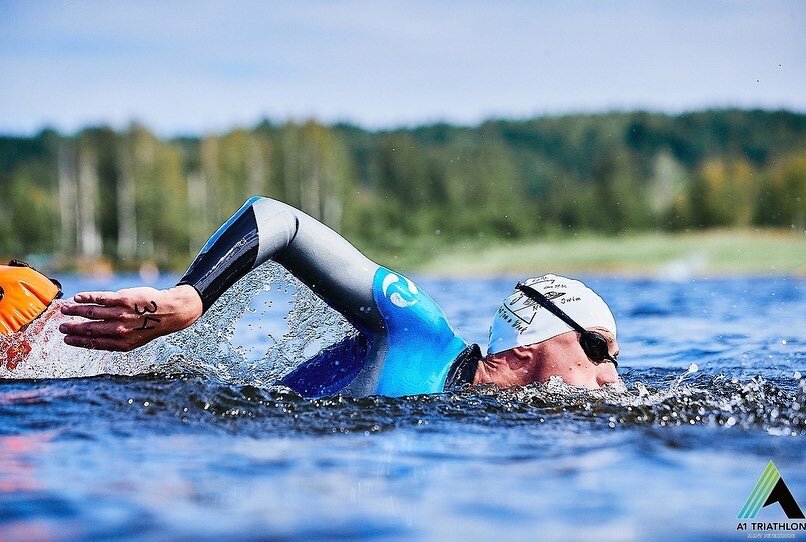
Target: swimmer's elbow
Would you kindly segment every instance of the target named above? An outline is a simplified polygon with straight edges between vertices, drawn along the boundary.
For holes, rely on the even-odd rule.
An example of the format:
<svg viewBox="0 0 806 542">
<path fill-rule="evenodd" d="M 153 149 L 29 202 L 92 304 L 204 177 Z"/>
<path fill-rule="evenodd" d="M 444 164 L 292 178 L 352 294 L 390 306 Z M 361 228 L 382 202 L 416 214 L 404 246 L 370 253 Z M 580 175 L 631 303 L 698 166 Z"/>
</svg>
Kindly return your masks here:
<svg viewBox="0 0 806 542">
<path fill-rule="evenodd" d="M 253 195 L 247 199 L 244 204 L 243 207 L 248 207 L 253 206 L 257 203 L 261 201 L 267 200 L 272 201 L 271 199 L 261 195 Z"/>
<path fill-rule="evenodd" d="M 250 208 L 252 209 L 256 217 L 272 216 L 281 212 L 295 214 L 300 210 L 286 203 L 276 199 L 261 195 L 253 195 L 247 199 L 242 207 L 243 209 Z"/>
</svg>

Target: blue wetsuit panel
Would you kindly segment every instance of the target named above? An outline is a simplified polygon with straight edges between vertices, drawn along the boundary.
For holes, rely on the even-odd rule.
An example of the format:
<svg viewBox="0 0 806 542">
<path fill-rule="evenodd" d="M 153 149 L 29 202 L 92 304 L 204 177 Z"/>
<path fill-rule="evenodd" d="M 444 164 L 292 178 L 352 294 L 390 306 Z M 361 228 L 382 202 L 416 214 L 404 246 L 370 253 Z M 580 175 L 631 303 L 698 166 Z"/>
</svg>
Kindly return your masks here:
<svg viewBox="0 0 806 542">
<path fill-rule="evenodd" d="M 284 376 L 279 383 L 290 388 L 304 397 L 315 398 L 335 395 L 349 384 L 357 375 L 365 363 L 370 348 L 366 336 L 359 334 L 347 338 L 323 350 Z"/>
<path fill-rule="evenodd" d="M 385 268 L 379 268 L 374 276 L 373 293 L 375 302 L 383 321 L 386 336 L 385 347 L 382 352 L 371 350 L 369 336 L 360 333 L 324 350 L 286 375 L 280 383 L 307 397 L 321 397 L 336 394 L 349 385 L 367 363 L 380 363 L 381 367 L 373 393 L 390 396 L 398 396 L 434 393 L 443 391 L 448 371 L 452 363 L 469 344 L 455 334 L 441 308 L 410 280 Z"/>
<path fill-rule="evenodd" d="M 374 298 L 386 326 L 388 349 L 384 357 L 381 373 L 377 384 L 376 393 L 391 396 L 398 396 L 443 392 L 446 377 L 452 362 L 468 345 L 464 340 L 457 336 L 449 324 L 444 313 L 434 300 L 407 278 L 382 267 L 375 274 L 373 288 Z"/>
</svg>

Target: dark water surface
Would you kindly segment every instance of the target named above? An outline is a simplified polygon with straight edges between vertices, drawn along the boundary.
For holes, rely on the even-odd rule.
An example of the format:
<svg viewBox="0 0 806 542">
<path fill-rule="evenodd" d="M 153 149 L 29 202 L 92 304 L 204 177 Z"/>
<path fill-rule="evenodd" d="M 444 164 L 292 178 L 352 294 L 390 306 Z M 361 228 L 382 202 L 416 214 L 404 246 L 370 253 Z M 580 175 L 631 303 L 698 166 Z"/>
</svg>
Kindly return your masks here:
<svg viewBox="0 0 806 542">
<path fill-rule="evenodd" d="M 748 539 L 736 530 L 737 514 L 770 459 L 774 461 L 801 507 L 806 509 L 806 330 L 806 282 L 793 278 L 700 279 L 683 282 L 596 277 L 586 281 L 609 301 L 618 321 L 624 387 L 591 394 L 556 382 L 514 390 L 479 389 L 424 397 L 304 400 L 270 384 L 278 375 L 329 338 L 314 331 L 325 324 L 344 329 L 334 316 L 310 310 L 317 302 L 305 296 L 284 320 L 292 296 L 282 285 L 253 299 L 251 283 L 229 301 L 240 308 L 215 311 L 193 331 L 128 356 L 90 354 L 61 345 L 52 325 L 46 331 L 50 340 L 14 371 L 0 370 L 0 540 L 363 540 L 541 540 Z M 493 279 L 417 280 L 443 307 L 465 338 L 485 344 L 489 318 L 517 277 Z M 141 282 L 135 277 L 118 277 L 106 282 L 66 276 L 68 295 L 87 288 L 114 288 Z M 757 520 L 782 522 L 787 519 L 777 503 L 762 509 Z M 97 375 L 66 379 L 34 379 L 30 377 Z"/>
</svg>

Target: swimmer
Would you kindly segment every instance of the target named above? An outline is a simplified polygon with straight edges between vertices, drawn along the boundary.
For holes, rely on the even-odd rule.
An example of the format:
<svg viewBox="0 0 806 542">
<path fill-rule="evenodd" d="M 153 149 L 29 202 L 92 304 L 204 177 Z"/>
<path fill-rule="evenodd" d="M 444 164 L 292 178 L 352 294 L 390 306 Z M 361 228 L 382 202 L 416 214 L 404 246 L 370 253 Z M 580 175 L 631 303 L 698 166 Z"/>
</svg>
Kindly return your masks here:
<svg viewBox="0 0 806 542">
<path fill-rule="evenodd" d="M 67 345 L 95 349 L 128 351 L 193 324 L 241 277 L 270 259 L 279 263 L 357 328 L 358 334 L 312 357 L 287 374 L 280 383 L 309 398 L 336 394 L 404 396 L 439 392 L 466 384 L 495 384 L 503 388 L 545 381 L 557 375 L 570 385 L 597 388 L 618 381 L 616 323 L 605 301 L 581 282 L 553 274 L 521 281 L 493 315 L 486 356 L 455 333 L 439 305 L 411 280 L 370 260 L 338 233 L 304 213 L 279 201 L 257 196 L 248 200 L 208 241 L 175 287 L 163 290 L 141 287 L 109 292 L 81 292 L 60 307 L 63 314 L 84 319 L 60 324 Z"/>
</svg>

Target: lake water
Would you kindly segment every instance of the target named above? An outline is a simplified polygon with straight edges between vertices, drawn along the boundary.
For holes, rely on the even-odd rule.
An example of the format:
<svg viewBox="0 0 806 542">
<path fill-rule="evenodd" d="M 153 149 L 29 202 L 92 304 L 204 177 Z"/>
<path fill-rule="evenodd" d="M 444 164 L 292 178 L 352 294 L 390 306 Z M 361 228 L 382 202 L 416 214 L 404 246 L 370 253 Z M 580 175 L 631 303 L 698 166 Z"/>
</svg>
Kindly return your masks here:
<svg viewBox="0 0 806 542">
<path fill-rule="evenodd" d="M 304 400 L 270 384 L 289 367 L 345 332 L 345 324 L 273 269 L 249 278 L 193 329 L 128 355 L 91 353 L 62 345 L 54 317 L 26 363 L 0 373 L 0 478 L 0 540 L 492 540 L 543 540 L 748 539 L 747 533 L 737 532 L 737 515 L 769 460 L 774 461 L 794 497 L 806 511 L 806 377 L 806 281 L 786 277 L 698 279 L 683 282 L 588 276 L 584 279 L 611 304 L 619 324 L 623 387 L 592 394 L 553 382 L 505 392 L 487 388 L 424 397 Z M 489 318 L 519 277 L 450 280 L 414 277 L 444 308 L 453 324 L 467 339 L 485 344 Z M 68 296 L 82 289 L 109 289 L 143 282 L 137 277 L 118 276 L 104 281 L 62 276 Z M 788 521 L 780 506 L 773 504 L 760 510 L 758 521 Z M 167 287 L 175 277 L 164 277 L 156 283 Z M 805 532 L 777 532 L 803 539 Z"/>
</svg>

